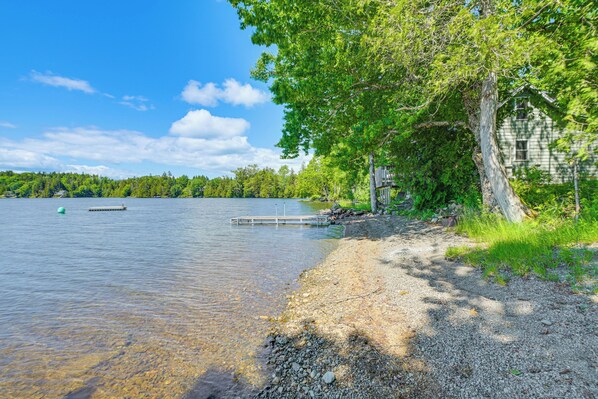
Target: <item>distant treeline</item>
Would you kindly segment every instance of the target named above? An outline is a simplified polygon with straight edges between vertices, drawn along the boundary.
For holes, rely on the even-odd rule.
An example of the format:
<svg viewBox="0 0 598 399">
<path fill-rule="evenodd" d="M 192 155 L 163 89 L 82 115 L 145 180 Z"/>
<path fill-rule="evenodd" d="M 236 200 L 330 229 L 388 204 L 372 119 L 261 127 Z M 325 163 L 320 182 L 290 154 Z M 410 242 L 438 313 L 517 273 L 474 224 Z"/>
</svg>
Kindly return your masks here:
<svg viewBox="0 0 598 399">
<path fill-rule="evenodd" d="M 271 168 L 259 168 L 256 164 L 234 170 L 231 177 L 226 176 L 210 179 L 205 176 L 190 177 L 186 176 L 174 177 L 170 172 L 164 173 L 160 176 L 146 176 L 117 180 L 95 175 L 57 172 L 17 173 L 10 171 L 0 172 L 0 197 L 35 198 L 48 198 L 56 196 L 67 197 L 126 197 L 149 198 L 157 197 L 178 198 L 205 197 L 230 198 L 320 198 L 329 199 L 352 198 L 355 188 L 348 180 L 343 172 L 329 166 L 319 158 L 315 158 L 297 173 L 285 165 L 277 171 Z"/>
</svg>

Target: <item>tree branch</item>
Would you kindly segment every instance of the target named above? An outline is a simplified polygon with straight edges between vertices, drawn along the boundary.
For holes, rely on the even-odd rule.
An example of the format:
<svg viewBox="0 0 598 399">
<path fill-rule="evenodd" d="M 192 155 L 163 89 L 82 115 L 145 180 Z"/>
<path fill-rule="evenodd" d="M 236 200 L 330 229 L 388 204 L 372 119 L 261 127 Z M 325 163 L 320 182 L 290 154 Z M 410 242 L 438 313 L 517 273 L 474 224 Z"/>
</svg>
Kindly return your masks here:
<svg viewBox="0 0 598 399">
<path fill-rule="evenodd" d="M 542 12 L 551 5 L 551 2 L 549 2 L 546 4 L 538 10 L 535 14 L 519 27 L 519 28 L 523 28 L 532 22 L 538 17 L 539 17 Z"/>
<path fill-rule="evenodd" d="M 418 124 L 414 126 L 415 128 L 420 129 L 425 129 L 437 127 L 455 127 L 459 126 L 460 127 L 467 128 L 467 126 L 464 122 L 460 121 L 450 122 L 452 121 L 430 121 L 432 122 L 427 122 Z"/>
</svg>

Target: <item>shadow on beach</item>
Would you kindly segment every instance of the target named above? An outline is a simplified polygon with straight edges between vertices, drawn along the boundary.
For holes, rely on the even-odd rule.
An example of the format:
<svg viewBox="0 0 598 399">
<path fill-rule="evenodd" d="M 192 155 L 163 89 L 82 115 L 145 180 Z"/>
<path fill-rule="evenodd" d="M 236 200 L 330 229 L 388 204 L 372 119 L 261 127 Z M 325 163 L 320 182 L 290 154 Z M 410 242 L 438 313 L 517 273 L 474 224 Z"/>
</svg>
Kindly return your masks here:
<svg viewBox="0 0 598 399">
<path fill-rule="evenodd" d="M 421 321 L 411 342 L 413 357 L 422 361 L 428 370 L 429 378 L 442 388 L 441 397 L 525 398 L 598 398 L 598 384 L 595 376 L 598 353 L 598 306 L 589 296 L 573 294 L 569 285 L 544 281 L 532 275 L 522 278 L 513 276 L 505 287 L 483 278 L 481 271 L 458 262 L 447 261 L 444 256 L 447 245 L 464 244 L 464 239 L 442 228 L 416 221 L 399 220 L 398 224 L 387 227 L 393 234 L 380 234 L 384 229 L 376 223 L 366 230 L 377 239 L 379 235 L 387 239 L 385 250 L 376 261 L 376 273 L 385 279 L 385 300 L 405 312 L 406 321 L 410 323 L 418 317 Z"/>
<path fill-rule="evenodd" d="M 364 335 L 356 332 L 341 343 L 325 338 L 317 333 L 313 327 L 306 323 L 303 331 L 295 335 L 282 335 L 270 336 L 266 342 L 270 376 L 266 384 L 256 388 L 230 371 L 210 370 L 199 379 L 191 391 L 184 395 L 183 399 L 273 398 L 424 398 L 423 393 L 415 390 L 416 387 L 430 385 L 418 380 L 425 377 L 409 359 L 402 358 L 384 353 Z"/>
</svg>

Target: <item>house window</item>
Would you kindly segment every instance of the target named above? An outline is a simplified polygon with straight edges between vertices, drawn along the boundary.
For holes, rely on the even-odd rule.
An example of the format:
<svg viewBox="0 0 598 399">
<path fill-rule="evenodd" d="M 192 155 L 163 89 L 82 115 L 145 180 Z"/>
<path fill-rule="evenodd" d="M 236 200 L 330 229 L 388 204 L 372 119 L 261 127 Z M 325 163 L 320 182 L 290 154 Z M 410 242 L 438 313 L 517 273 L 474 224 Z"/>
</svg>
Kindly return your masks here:
<svg viewBox="0 0 598 399">
<path fill-rule="evenodd" d="M 527 98 L 518 98 L 515 103 L 516 115 L 517 120 L 527 120 L 528 116 L 529 106 L 529 102 Z"/>
<path fill-rule="evenodd" d="M 527 161 L 528 159 L 528 140 L 516 140 L 516 155 L 515 159 L 518 161 Z"/>
</svg>

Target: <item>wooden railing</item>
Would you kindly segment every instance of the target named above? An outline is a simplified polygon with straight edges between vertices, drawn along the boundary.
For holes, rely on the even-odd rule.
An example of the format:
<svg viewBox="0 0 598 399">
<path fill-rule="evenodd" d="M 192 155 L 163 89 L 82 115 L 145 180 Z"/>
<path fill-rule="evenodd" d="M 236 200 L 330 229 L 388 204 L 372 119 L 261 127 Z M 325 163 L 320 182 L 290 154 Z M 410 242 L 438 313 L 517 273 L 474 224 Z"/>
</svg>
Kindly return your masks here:
<svg viewBox="0 0 598 399">
<path fill-rule="evenodd" d="M 378 167 L 375 172 L 376 188 L 391 187 L 395 185 L 394 179 L 395 175 L 392 168 L 387 167 Z"/>
</svg>

